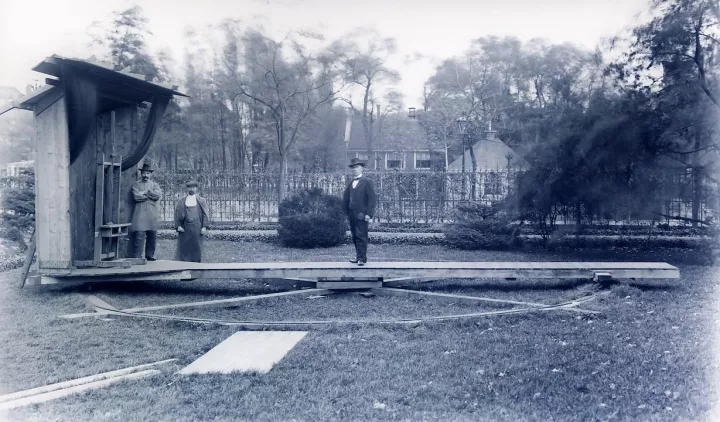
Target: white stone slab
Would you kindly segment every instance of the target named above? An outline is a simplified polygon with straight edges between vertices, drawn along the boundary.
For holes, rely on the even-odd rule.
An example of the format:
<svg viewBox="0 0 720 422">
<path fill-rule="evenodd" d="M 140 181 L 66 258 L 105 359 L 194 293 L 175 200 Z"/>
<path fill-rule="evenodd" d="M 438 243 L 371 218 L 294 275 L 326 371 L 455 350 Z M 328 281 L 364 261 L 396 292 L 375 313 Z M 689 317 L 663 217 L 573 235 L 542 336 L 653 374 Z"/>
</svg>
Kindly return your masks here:
<svg viewBox="0 0 720 422">
<path fill-rule="evenodd" d="M 249 331 L 245 332 L 237 332 L 186 367 L 179 371 L 180 374 L 198 374 L 217 373 L 226 374 L 234 372 L 253 372 L 266 373 L 290 351 L 298 342 L 304 338 L 307 332 L 291 331 Z"/>
</svg>

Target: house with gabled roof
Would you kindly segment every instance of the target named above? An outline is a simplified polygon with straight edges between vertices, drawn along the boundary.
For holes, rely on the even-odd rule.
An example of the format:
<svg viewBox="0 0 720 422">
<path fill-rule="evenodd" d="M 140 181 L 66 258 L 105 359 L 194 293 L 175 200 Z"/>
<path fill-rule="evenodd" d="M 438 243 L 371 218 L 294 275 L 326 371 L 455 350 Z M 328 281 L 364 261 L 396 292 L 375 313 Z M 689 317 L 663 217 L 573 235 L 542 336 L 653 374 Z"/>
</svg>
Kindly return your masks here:
<svg viewBox="0 0 720 422">
<path fill-rule="evenodd" d="M 529 169 L 530 165 L 524 158 L 505 143 L 498 138 L 497 131 L 484 131 L 484 136 L 474 144 L 472 148 L 476 163 L 477 172 L 500 171 L 524 171 Z M 448 170 L 458 171 L 462 169 L 463 156 L 460 155 L 448 165 Z M 472 171 L 472 159 L 470 149 L 465 151 L 465 167 L 466 171 Z"/>
<path fill-rule="evenodd" d="M 388 114 L 373 124 L 374 141 L 373 150 L 376 156 L 375 163 L 368 162 L 368 170 L 379 170 L 440 171 L 445 169 L 446 146 L 430 138 L 413 111 L 412 111 L 409 115 L 398 113 Z M 484 172 L 510 169 L 516 171 L 529 170 L 529 164 L 523 157 L 498 138 L 496 131 L 486 131 L 480 140 L 473 145 L 473 151 L 476 159 L 478 172 Z M 347 149 L 347 158 L 359 158 L 368 160 L 367 147 L 361 118 L 358 113 L 348 113 L 344 139 Z M 453 150 L 462 148 L 457 145 L 449 150 L 447 171 L 460 171 L 462 167 L 462 155 L 460 149 L 453 155 Z M 465 170 L 472 172 L 472 162 L 469 149 L 465 151 Z"/>
<path fill-rule="evenodd" d="M 367 151 L 367 146 L 361 116 L 357 113 L 349 112 L 346 123 L 344 140 L 347 151 L 347 158 L 359 158 L 368 160 L 367 169 L 373 170 L 420 171 L 443 171 L 445 159 L 443 146 L 434 144 L 428 137 L 426 132 L 418 120 L 402 113 L 393 113 L 383 116 L 377 121 L 373 122 L 373 132 L 374 136 L 373 149 L 375 157 L 374 162 L 370 162 Z"/>
</svg>

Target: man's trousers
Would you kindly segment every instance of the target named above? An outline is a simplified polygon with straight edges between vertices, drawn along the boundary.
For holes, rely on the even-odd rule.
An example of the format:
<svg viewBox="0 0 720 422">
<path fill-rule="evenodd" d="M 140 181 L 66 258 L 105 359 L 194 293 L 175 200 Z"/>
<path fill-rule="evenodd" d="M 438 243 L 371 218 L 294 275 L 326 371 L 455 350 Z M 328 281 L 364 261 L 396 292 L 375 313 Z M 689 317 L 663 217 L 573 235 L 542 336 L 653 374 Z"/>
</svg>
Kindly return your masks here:
<svg viewBox="0 0 720 422">
<path fill-rule="evenodd" d="M 133 251 L 133 256 L 136 258 L 142 258 L 143 247 L 143 243 L 145 243 L 145 258 L 154 258 L 156 247 L 156 241 L 157 231 L 134 231 L 130 233 Z"/>
<path fill-rule="evenodd" d="M 354 245 L 355 245 L 357 259 L 361 262 L 367 262 L 368 231 L 368 222 L 354 218 L 350 218 L 350 228 Z"/>
</svg>

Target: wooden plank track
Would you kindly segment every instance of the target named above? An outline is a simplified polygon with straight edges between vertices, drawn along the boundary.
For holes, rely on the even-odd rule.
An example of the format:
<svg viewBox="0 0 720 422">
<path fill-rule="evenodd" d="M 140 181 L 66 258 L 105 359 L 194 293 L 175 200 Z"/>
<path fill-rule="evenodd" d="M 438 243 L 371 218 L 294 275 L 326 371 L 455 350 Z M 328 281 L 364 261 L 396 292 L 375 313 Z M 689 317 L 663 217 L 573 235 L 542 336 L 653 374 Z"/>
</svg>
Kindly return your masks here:
<svg viewBox="0 0 720 422">
<path fill-rule="evenodd" d="M 229 307 L 245 302 L 266 299 L 270 299 L 297 296 L 324 295 L 332 294 L 331 291 L 323 289 L 305 289 L 274 293 L 214 300 L 198 302 L 194 302 L 143 307 L 130 308 L 118 310 L 124 313 L 133 313 L 173 309 L 201 307 Z M 60 318 L 67 319 L 74 319 L 86 317 L 92 317 L 112 314 L 107 311 L 119 311 L 110 305 L 106 306 L 95 301 L 95 312 L 62 315 Z"/>
<path fill-rule="evenodd" d="M 517 305 L 529 307 L 543 307 L 548 305 L 541 303 L 529 302 L 508 300 L 492 298 L 472 296 L 431 292 L 416 290 L 389 288 L 383 288 L 379 289 L 372 289 L 372 292 L 378 295 L 407 297 L 412 296 L 423 296 L 448 300 L 454 302 L 476 305 L 480 302 L 488 302 L 505 304 L 510 305 Z M 567 310 L 583 313 L 589 313 L 594 314 L 599 312 L 575 308 L 567 308 Z"/>
<path fill-rule="evenodd" d="M 313 279 L 366 278 L 377 277 L 385 280 L 397 278 L 413 279 L 482 278 L 502 279 L 507 278 L 548 278 L 593 279 L 598 272 L 608 274 L 614 279 L 677 279 L 680 275 L 678 268 L 669 264 L 660 262 L 380 262 L 370 263 L 362 267 L 345 262 L 284 262 L 262 263 L 194 263 L 161 260 L 125 268 L 101 268 L 43 269 L 38 276 L 52 282 L 75 281 L 85 282 L 146 280 L 215 278 L 238 279 Z"/>
</svg>

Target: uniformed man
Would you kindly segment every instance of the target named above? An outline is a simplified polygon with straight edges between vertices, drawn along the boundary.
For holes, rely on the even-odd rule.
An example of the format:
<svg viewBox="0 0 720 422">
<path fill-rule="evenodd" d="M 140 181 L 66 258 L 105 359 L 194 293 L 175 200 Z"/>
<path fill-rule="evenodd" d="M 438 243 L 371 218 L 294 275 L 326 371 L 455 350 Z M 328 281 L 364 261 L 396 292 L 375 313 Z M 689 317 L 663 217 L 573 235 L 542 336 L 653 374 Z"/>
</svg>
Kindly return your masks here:
<svg viewBox="0 0 720 422">
<path fill-rule="evenodd" d="M 202 250 L 202 238 L 206 232 L 206 228 L 209 223 L 209 214 L 206 200 L 200 196 L 196 194 L 198 183 L 194 180 L 186 183 L 188 194 L 176 202 L 174 216 L 175 226 L 178 233 L 178 238 L 176 256 L 176 260 L 191 262 L 201 262 Z"/>
<path fill-rule="evenodd" d="M 159 214 L 158 203 L 161 198 L 162 194 L 159 184 L 152 180 L 151 177 L 154 171 L 150 164 L 145 162 L 140 170 L 141 178 L 134 183 L 132 187 L 132 194 L 135 205 L 133 211 L 130 229 L 131 239 L 135 258 L 142 258 L 143 246 L 143 242 L 145 245 L 145 258 L 149 261 L 155 261 L 156 238 L 159 224 Z"/>
<path fill-rule="evenodd" d="M 368 228 L 369 224 L 372 220 L 374 214 L 376 203 L 376 196 L 374 191 L 372 182 L 362 175 L 366 162 L 357 158 L 352 158 L 349 166 L 352 170 L 354 175 L 353 180 L 348 184 L 344 193 L 343 202 L 343 206 L 346 211 L 349 220 L 351 232 L 356 251 L 356 257 L 350 260 L 351 263 L 356 263 L 361 266 L 367 262 Z"/>
</svg>

